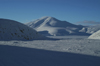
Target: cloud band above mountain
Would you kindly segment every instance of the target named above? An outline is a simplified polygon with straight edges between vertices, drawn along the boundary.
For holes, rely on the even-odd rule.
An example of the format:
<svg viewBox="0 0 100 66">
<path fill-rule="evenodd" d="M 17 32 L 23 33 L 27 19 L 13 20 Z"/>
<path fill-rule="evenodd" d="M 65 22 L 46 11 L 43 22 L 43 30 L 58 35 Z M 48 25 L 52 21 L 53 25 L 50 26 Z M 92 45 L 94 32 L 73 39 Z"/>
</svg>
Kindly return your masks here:
<svg viewBox="0 0 100 66">
<path fill-rule="evenodd" d="M 93 21 L 89 21 L 85 20 L 85 21 L 76 22 L 76 24 L 88 25 L 96 25 L 100 24 L 100 22 Z"/>
</svg>

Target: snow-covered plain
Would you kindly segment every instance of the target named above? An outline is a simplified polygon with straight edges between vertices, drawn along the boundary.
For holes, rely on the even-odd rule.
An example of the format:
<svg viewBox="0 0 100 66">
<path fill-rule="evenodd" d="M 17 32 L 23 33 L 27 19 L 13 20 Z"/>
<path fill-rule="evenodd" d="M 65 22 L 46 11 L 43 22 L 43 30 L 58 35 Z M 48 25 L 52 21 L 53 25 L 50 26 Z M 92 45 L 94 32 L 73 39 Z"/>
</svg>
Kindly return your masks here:
<svg viewBox="0 0 100 66">
<path fill-rule="evenodd" d="M 9 41 L 0 41 L 0 66 L 100 66 L 100 40 L 86 39 L 89 37 L 87 36 L 47 36 L 51 38 L 56 38 L 60 40 L 40 40 L 24 41 L 15 40 Z"/>
</svg>

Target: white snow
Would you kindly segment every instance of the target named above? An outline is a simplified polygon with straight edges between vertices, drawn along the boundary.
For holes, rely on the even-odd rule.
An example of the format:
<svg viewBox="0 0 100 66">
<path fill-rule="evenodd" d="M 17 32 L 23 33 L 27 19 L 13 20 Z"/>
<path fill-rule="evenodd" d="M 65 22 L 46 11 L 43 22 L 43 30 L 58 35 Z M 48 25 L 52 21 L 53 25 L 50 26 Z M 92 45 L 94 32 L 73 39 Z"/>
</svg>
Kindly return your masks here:
<svg viewBox="0 0 100 66">
<path fill-rule="evenodd" d="M 100 66 L 100 41 L 98 40 L 86 39 L 89 37 L 87 36 L 54 36 L 56 37 L 52 36 L 47 36 L 51 38 L 56 38 L 61 40 L 41 40 L 25 41 L 20 41 L 16 40 L 8 41 L 0 41 L 0 66 Z"/>
<path fill-rule="evenodd" d="M 98 31 L 89 36 L 89 39 L 100 39 L 100 30 L 98 30 Z"/>
<path fill-rule="evenodd" d="M 0 40 L 25 40 L 38 39 L 43 38 L 43 36 L 39 34 L 33 29 L 23 24 L 16 21 L 11 20 L 7 19 L 0 19 Z"/>
</svg>

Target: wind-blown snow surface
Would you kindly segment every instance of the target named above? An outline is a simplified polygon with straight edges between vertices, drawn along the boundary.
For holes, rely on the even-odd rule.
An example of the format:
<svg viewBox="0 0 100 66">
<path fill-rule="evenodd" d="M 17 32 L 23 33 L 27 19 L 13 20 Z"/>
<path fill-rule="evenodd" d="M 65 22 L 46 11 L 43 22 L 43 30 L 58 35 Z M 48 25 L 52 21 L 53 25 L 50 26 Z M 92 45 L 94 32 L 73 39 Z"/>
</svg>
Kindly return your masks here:
<svg viewBox="0 0 100 66">
<path fill-rule="evenodd" d="M 53 38 L 57 38 L 61 40 L 42 40 L 26 41 L 0 41 L 0 66 L 100 66 L 100 41 L 98 40 L 87 39 L 88 36 L 58 36 L 54 37 L 50 36 Z"/>
<path fill-rule="evenodd" d="M 40 39 L 44 37 L 36 32 L 36 31 L 29 27 L 23 24 L 16 21 L 11 20 L 7 19 L 0 19 L 0 40 L 27 40 L 36 39 Z"/>
<path fill-rule="evenodd" d="M 100 39 L 100 30 L 96 32 L 89 36 L 89 39 Z"/>
<path fill-rule="evenodd" d="M 48 35 L 46 36 L 50 35 L 54 35 L 53 36 L 57 35 L 58 36 L 71 35 L 90 35 L 87 33 L 83 32 L 79 32 L 79 29 L 80 31 L 83 27 L 84 26 L 76 25 L 72 24 L 66 21 L 61 21 L 55 18 L 51 17 L 43 17 L 41 18 L 36 20 L 25 24 L 28 25 L 28 26 L 33 28 L 40 33 L 44 35 Z"/>
</svg>

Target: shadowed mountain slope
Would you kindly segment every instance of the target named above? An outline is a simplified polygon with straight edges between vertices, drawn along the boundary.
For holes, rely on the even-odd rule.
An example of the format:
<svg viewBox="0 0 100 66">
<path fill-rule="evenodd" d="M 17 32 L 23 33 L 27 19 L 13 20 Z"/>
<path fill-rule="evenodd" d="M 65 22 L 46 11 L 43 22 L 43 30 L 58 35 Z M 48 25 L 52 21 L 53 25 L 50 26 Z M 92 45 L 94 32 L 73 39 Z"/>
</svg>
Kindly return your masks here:
<svg viewBox="0 0 100 66">
<path fill-rule="evenodd" d="M 33 29 L 23 24 L 16 21 L 11 20 L 7 19 L 0 19 L 0 40 L 28 40 L 35 39 L 39 39 L 43 38 L 43 36 L 39 34 Z"/>
</svg>

